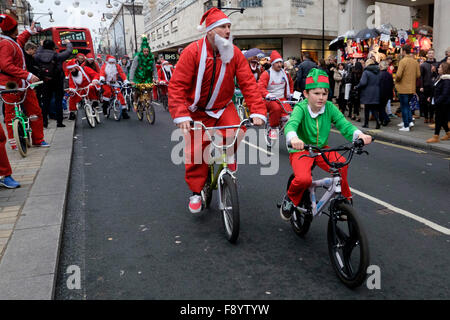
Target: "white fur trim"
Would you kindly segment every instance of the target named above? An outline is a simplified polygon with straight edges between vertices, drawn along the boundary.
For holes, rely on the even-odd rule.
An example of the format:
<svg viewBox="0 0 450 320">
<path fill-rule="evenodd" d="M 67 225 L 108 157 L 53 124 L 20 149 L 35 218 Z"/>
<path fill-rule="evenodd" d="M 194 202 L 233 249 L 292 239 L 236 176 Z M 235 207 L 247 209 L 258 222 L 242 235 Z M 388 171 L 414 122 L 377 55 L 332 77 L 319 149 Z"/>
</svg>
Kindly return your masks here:
<svg viewBox="0 0 450 320">
<path fill-rule="evenodd" d="M 176 124 L 178 124 L 185 121 L 192 121 L 192 118 L 190 117 L 179 117 L 177 118 L 176 118 L 172 121 Z"/>
<path fill-rule="evenodd" d="M 65 68 L 70 69 L 71 69 L 76 67 L 80 65 L 77 64 L 73 64 L 75 65 L 70 65 Z"/>
<path fill-rule="evenodd" d="M 206 27 L 202 25 L 198 25 L 197 28 L 198 31 L 200 32 L 204 32 L 206 28 L 204 28 Z"/>
<path fill-rule="evenodd" d="M 283 59 L 281 58 L 277 58 L 279 59 L 275 59 L 275 60 L 271 62 L 271 66 L 272 65 L 277 62 L 281 61 L 282 63 Z"/>
<path fill-rule="evenodd" d="M 250 118 L 256 118 L 254 117 L 259 118 L 263 120 L 265 121 L 263 122 L 267 122 L 267 117 L 263 115 L 259 114 L 252 114 L 251 113 Z"/>
<path fill-rule="evenodd" d="M 30 80 L 33 75 L 31 72 L 30 72 L 27 77 L 27 79 L 26 77 L 27 81 L 31 81 Z"/>
<path fill-rule="evenodd" d="M 230 19 L 226 18 L 224 18 L 222 19 L 217 21 L 210 25 L 211 26 L 206 27 L 206 30 L 207 32 L 221 25 L 229 23 L 231 24 L 231 23 Z"/>
</svg>

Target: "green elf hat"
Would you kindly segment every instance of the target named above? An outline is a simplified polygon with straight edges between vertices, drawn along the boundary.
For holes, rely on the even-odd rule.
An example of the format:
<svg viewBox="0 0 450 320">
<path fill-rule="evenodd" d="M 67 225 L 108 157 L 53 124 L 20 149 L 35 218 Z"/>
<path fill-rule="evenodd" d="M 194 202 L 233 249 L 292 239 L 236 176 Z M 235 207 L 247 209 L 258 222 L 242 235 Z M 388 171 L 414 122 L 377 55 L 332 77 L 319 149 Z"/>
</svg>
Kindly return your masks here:
<svg viewBox="0 0 450 320">
<path fill-rule="evenodd" d="M 318 88 L 324 88 L 328 89 L 330 88 L 328 75 L 325 71 L 315 68 L 313 68 L 308 74 L 306 79 L 305 88 L 306 90 Z"/>
</svg>

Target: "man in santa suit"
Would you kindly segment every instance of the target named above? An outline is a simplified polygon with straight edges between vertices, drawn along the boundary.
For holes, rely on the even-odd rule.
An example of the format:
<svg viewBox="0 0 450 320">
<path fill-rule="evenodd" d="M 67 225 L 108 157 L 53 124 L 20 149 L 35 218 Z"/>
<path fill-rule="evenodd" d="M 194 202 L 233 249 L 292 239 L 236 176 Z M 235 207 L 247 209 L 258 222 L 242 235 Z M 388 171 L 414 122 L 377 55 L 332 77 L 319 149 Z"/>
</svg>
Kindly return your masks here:
<svg viewBox="0 0 450 320">
<path fill-rule="evenodd" d="M 0 27 L 2 31 L 0 35 L 0 90 L 7 89 L 23 88 L 27 86 L 27 82 L 32 83 L 39 81 L 39 78 L 26 70 L 26 64 L 22 48 L 31 35 L 34 34 L 34 22 L 29 29 L 24 31 L 18 36 L 17 22 L 12 18 L 5 14 L 0 14 Z M 10 93 L 2 95 L 3 99 L 10 103 L 5 103 L 5 122 L 7 129 L 10 144 L 13 149 L 17 147 L 13 136 L 13 132 L 11 124 L 12 120 L 15 116 L 15 106 L 11 103 L 23 100 L 24 94 L 27 94 L 23 103 L 26 115 L 31 118 L 30 124 L 32 131 L 32 141 L 33 145 L 45 147 L 50 146 L 44 140 L 42 112 L 37 99 L 36 93 L 32 89 L 28 89 L 26 92 Z"/>
<path fill-rule="evenodd" d="M 293 96 L 294 84 L 289 74 L 286 73 L 283 68 L 283 60 L 280 54 L 275 50 L 273 50 L 270 57 L 271 63 L 271 68 L 262 74 L 258 83 L 261 94 L 263 98 L 272 100 L 270 101 L 266 101 L 266 106 L 269 113 L 269 118 L 270 126 L 269 137 L 272 139 L 278 139 L 278 128 L 280 125 L 280 121 L 287 121 L 289 118 L 288 114 L 283 110 L 283 108 L 276 99 L 277 98 L 282 101 L 284 100 L 288 100 Z M 289 111 L 292 110 L 289 104 L 283 103 L 284 108 Z"/>
<path fill-rule="evenodd" d="M 129 83 L 125 74 L 120 66 L 116 63 L 116 59 L 112 56 L 108 54 L 106 61 L 103 65 L 100 70 L 100 81 L 109 83 L 118 81 L 119 76 L 124 85 Z M 106 115 L 109 102 L 113 94 L 112 90 L 116 90 L 107 84 L 102 84 L 103 94 L 103 113 Z M 127 112 L 127 106 L 125 102 L 124 98 L 120 90 L 117 94 L 117 98 L 121 104 L 122 108 L 122 115 L 123 119 L 129 119 L 129 116 Z"/>
<path fill-rule="evenodd" d="M 249 68 L 247 60 L 239 49 L 233 45 L 232 38 L 230 31 L 231 22 L 223 12 L 215 7 L 204 13 L 200 25 L 205 21 L 207 35 L 201 39 L 192 43 L 184 49 L 181 55 L 169 84 L 169 110 L 175 124 L 184 131 L 186 144 L 185 155 L 187 161 L 185 165 L 185 179 L 193 194 L 189 199 L 189 210 L 193 213 L 200 212 L 202 208 L 201 199 L 201 191 L 206 181 L 208 173 L 208 165 L 203 158 L 203 152 L 210 142 L 205 139 L 199 139 L 202 141 L 194 141 L 194 134 L 191 128 L 190 121 L 201 121 L 206 127 L 235 125 L 241 122 L 234 105 L 231 100 L 235 90 L 234 80 L 236 76 L 237 81 L 251 112 L 251 117 L 255 125 L 263 125 L 266 120 L 266 109 L 258 91 L 256 81 Z M 236 167 L 234 155 L 229 155 L 229 169 L 234 171 Z"/>
<path fill-rule="evenodd" d="M 73 60 L 67 63 L 67 68 L 69 72 L 69 88 L 72 90 L 76 90 L 81 95 L 85 95 L 87 90 L 79 90 L 87 87 L 91 84 L 98 85 L 99 74 L 90 68 L 86 66 L 87 67 L 82 67 Z M 81 102 L 81 97 L 75 93 L 69 98 L 69 109 L 72 115 L 77 111 L 77 103 Z M 93 107 L 97 107 L 99 96 L 98 98 L 97 87 L 92 86 L 88 89 L 89 91 L 87 97 L 89 100 L 94 101 Z"/>
<path fill-rule="evenodd" d="M 167 90 L 167 86 L 172 76 L 173 67 L 168 61 L 162 60 L 161 64 L 161 68 L 158 69 L 158 81 L 161 83 L 166 84 L 159 87 L 160 93 L 164 95 L 167 94 L 168 88 Z"/>
</svg>

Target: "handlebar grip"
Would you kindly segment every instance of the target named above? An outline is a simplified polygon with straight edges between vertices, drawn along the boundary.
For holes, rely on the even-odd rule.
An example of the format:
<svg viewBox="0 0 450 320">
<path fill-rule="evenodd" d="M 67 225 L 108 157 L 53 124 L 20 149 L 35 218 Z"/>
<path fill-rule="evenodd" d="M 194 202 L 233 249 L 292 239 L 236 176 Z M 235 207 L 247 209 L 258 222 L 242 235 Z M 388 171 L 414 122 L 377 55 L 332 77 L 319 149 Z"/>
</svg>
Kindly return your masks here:
<svg viewBox="0 0 450 320">
<path fill-rule="evenodd" d="M 33 88 L 36 86 L 43 84 L 43 83 L 42 79 L 41 81 L 33 82 L 35 83 L 30 84 L 30 87 Z"/>
</svg>

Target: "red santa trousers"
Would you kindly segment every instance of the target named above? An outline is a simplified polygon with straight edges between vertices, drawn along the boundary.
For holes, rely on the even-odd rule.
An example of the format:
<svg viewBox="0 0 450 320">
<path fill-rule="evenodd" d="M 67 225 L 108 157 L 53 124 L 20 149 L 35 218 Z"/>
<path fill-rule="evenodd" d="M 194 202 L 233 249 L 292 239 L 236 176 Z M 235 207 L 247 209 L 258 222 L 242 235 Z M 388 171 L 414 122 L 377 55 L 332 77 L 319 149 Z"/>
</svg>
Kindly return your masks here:
<svg viewBox="0 0 450 320">
<path fill-rule="evenodd" d="M 186 162 L 185 167 L 185 180 L 192 192 L 200 193 L 206 181 L 208 174 L 208 165 L 203 157 L 204 154 L 210 154 L 204 151 L 211 142 L 207 139 L 208 135 L 204 134 L 204 130 L 190 130 L 189 135 L 185 135 L 185 141 L 186 145 L 185 152 L 185 158 Z M 190 113 L 191 118 L 195 121 L 201 121 L 206 127 L 221 126 L 236 125 L 241 122 L 234 105 L 230 103 L 225 110 L 219 119 L 208 116 L 205 112 L 198 111 Z M 227 144 L 231 143 L 234 136 L 235 130 L 228 129 L 219 131 L 223 137 L 227 136 L 229 139 L 224 139 Z M 242 128 L 233 150 L 231 150 L 231 146 L 227 152 L 228 155 L 236 153 L 239 141 L 243 138 L 246 130 Z M 194 144 L 195 140 L 202 142 L 200 143 Z M 215 133 L 210 132 L 212 136 Z"/>
<path fill-rule="evenodd" d="M 109 101 L 111 98 L 113 94 L 112 89 L 117 90 L 117 98 L 121 104 L 122 106 L 126 108 L 126 104 L 124 98 L 122 94 L 118 88 L 112 88 L 111 86 L 104 84 L 103 86 L 102 84 L 103 94 L 102 92 L 103 100 L 105 101 Z"/>
<path fill-rule="evenodd" d="M 266 101 L 266 106 L 267 110 L 269 113 L 269 122 L 271 127 L 276 127 L 280 125 L 280 119 L 283 117 L 288 117 L 288 115 L 284 110 L 278 101 Z M 284 108 L 291 113 L 292 109 L 289 104 L 283 103 Z"/>
<path fill-rule="evenodd" d="M 12 170 L 10 164 L 7 154 L 5 146 L 6 142 L 6 137 L 3 128 L 0 123 L 0 176 L 8 176 L 12 174 Z"/>
<path fill-rule="evenodd" d="M 26 93 L 26 97 L 23 104 L 24 106 L 24 111 L 27 116 L 34 115 L 39 117 L 35 120 L 30 122 L 32 133 L 32 144 L 37 145 L 41 143 L 44 139 L 42 111 L 38 103 L 37 97 L 34 91 L 29 89 Z M 5 103 L 5 123 L 9 139 L 13 139 L 13 130 L 11 124 L 12 119 L 15 117 L 15 108 L 13 104 Z M 10 103 L 22 100 L 24 92 L 14 93 L 4 94 L 3 97 L 5 101 Z"/>
<path fill-rule="evenodd" d="M 303 151 L 290 154 L 290 162 L 294 172 L 295 177 L 292 181 L 288 191 L 289 198 L 293 201 L 294 205 L 298 205 L 300 202 L 303 194 L 306 189 L 310 187 L 312 180 L 311 172 L 313 164 L 317 164 L 322 170 L 329 172 L 330 168 L 320 155 L 314 158 L 304 157 L 300 159 L 298 158 L 304 154 L 309 154 L 309 151 Z M 341 185 L 342 195 L 347 198 L 351 198 L 351 193 L 347 178 L 347 172 L 348 166 L 339 169 L 342 178 Z M 330 162 L 344 162 L 347 160 L 336 152 L 330 152 L 326 154 Z"/>
<path fill-rule="evenodd" d="M 71 96 L 69 100 L 69 111 L 77 111 L 77 103 L 79 103 L 80 102 L 82 98 L 75 93 Z M 92 101 L 95 100 L 99 100 L 98 94 L 96 89 L 92 87 L 89 88 L 89 92 L 86 98 Z M 82 95 L 86 94 L 85 90 L 83 90 L 78 92 Z"/>
</svg>

